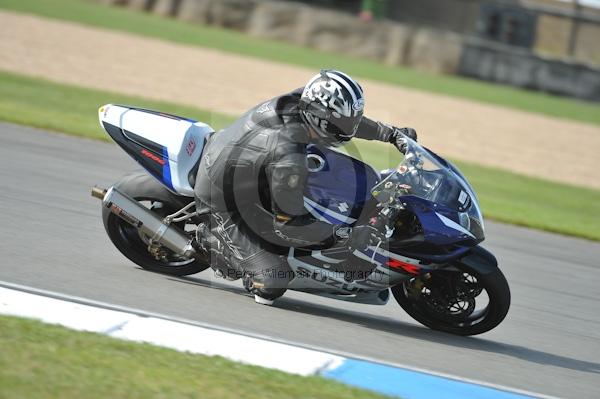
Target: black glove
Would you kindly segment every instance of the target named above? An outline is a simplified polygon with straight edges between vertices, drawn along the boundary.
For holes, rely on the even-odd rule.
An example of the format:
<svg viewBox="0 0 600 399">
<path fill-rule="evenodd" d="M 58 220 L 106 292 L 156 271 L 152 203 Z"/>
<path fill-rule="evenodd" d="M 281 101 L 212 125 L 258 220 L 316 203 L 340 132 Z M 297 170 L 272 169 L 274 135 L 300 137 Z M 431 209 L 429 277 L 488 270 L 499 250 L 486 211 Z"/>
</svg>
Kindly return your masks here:
<svg viewBox="0 0 600 399">
<path fill-rule="evenodd" d="M 395 145 L 398 150 L 405 155 L 407 146 L 406 141 L 404 136 L 405 136 L 417 142 L 417 133 L 415 129 L 406 127 L 402 128 L 393 127 L 392 126 L 393 130 L 389 137 L 389 142 Z"/>
<path fill-rule="evenodd" d="M 349 227 L 338 227 L 335 231 L 336 240 L 348 246 L 353 250 L 365 250 L 369 245 L 376 246 L 385 241 L 386 238 L 384 234 L 374 227 L 369 225 L 362 225 L 353 228 Z"/>
</svg>

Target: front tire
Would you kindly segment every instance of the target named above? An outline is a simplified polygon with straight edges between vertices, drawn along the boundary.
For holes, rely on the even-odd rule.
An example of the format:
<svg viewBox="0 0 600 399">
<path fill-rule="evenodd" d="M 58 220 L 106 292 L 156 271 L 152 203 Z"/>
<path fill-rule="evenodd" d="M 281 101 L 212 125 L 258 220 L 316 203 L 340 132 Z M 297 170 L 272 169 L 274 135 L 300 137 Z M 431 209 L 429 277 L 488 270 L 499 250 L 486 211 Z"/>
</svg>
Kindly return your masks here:
<svg viewBox="0 0 600 399">
<path fill-rule="evenodd" d="M 177 255 L 168 249 L 161 247 L 159 252 L 161 256 L 154 255 L 149 252 L 147 238 L 140 234 L 139 230 L 112 213 L 108 208 L 103 207 L 102 216 L 105 229 L 111 241 L 120 252 L 127 258 L 144 269 L 154 272 L 175 276 L 184 276 L 198 273 L 208 268 L 210 264 L 207 260 L 200 258 L 187 258 Z M 123 192 L 162 216 L 172 213 L 185 206 L 186 202 L 170 192 L 152 177 L 144 173 L 137 173 L 124 177 L 114 185 Z M 178 227 L 185 228 L 184 224 Z"/>
<path fill-rule="evenodd" d="M 496 268 L 486 273 L 482 273 L 474 268 L 462 264 L 457 266 L 461 271 L 446 271 L 442 270 L 432 273 L 430 280 L 424 281 L 419 277 L 393 287 L 392 292 L 399 305 L 415 320 L 432 329 L 465 336 L 480 334 L 491 330 L 501 323 L 508 313 L 511 298 L 508 284 L 501 270 Z M 476 308 L 478 300 L 485 302 L 479 309 Z M 484 292 L 487 296 L 487 301 L 481 296 Z"/>
</svg>

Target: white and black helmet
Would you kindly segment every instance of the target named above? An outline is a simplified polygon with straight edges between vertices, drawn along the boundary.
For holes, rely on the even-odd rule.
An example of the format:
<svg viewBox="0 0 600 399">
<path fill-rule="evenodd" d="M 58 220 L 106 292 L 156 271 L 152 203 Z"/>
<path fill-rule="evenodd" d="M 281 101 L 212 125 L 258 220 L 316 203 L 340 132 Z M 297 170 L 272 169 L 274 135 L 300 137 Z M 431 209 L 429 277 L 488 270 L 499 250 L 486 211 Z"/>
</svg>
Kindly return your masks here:
<svg viewBox="0 0 600 399">
<path fill-rule="evenodd" d="M 364 97 L 362 88 L 355 80 L 340 71 L 332 70 L 322 70 L 319 74 L 313 77 L 305 87 L 300 100 L 300 112 L 305 122 L 310 125 L 327 145 L 338 146 L 350 140 L 355 135 L 360 122 L 363 116 L 364 104 Z"/>
</svg>

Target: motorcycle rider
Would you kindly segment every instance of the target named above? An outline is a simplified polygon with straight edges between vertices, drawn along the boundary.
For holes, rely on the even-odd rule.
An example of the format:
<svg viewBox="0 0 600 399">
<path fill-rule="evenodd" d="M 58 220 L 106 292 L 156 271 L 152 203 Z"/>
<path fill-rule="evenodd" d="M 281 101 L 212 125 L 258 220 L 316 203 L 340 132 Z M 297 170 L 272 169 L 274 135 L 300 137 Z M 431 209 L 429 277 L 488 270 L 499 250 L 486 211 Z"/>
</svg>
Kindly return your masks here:
<svg viewBox="0 0 600 399">
<path fill-rule="evenodd" d="M 337 244 L 359 249 L 384 239 L 383 235 L 372 226 L 338 227 L 314 219 L 304 208 L 303 195 L 308 173 L 306 150 L 308 145 L 341 146 L 354 137 L 393 143 L 401 152 L 405 136 L 416 140 L 416 131 L 410 128 L 398 128 L 363 117 L 364 96 L 362 87 L 348 75 L 336 70 L 322 70 L 303 87 L 260 104 L 247 112 L 230 126 L 210 136 L 200 164 L 194 189 L 198 208 L 210 207 L 211 213 L 211 230 L 219 243 L 210 247 L 217 258 L 211 261 L 225 260 L 224 275 L 235 278 L 243 277 L 245 287 L 254 294 L 258 303 L 269 304 L 284 293 L 290 280 L 294 277 L 285 257 L 288 247 L 307 248 L 326 248 Z"/>
</svg>

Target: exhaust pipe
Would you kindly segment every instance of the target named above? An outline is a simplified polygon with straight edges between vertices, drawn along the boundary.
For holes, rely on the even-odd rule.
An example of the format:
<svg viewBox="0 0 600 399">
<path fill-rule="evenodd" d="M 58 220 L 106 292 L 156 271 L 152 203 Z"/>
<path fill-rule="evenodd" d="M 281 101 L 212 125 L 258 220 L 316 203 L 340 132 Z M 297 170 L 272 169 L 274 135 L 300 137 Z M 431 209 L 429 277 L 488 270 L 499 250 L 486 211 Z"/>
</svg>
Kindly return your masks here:
<svg viewBox="0 0 600 399">
<path fill-rule="evenodd" d="M 189 258 L 195 255 L 196 251 L 192 245 L 192 240 L 175 227 L 165 224 L 163 220 L 147 208 L 115 187 L 111 187 L 107 190 L 96 186 L 92 188 L 91 195 L 96 198 L 101 199 L 104 205 L 113 213 L 129 224 L 137 228 L 154 242 L 161 244 L 179 255 L 184 256 Z"/>
</svg>

